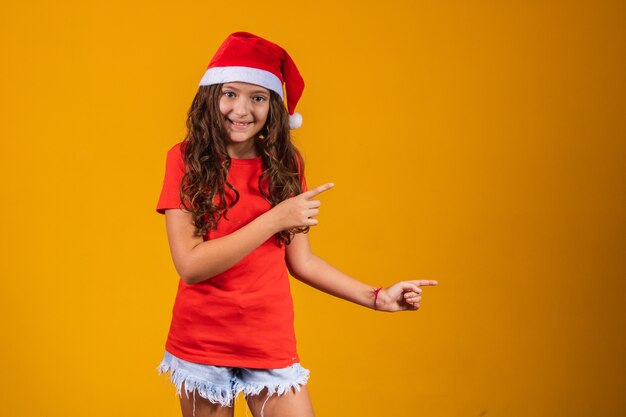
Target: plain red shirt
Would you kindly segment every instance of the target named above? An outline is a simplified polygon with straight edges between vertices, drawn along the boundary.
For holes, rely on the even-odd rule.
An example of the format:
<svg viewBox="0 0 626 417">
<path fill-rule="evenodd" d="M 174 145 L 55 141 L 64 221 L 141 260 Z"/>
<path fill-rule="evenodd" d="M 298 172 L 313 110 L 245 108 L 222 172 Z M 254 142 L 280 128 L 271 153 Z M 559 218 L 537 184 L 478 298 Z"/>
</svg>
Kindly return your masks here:
<svg viewBox="0 0 626 417">
<path fill-rule="evenodd" d="M 219 366 L 258 368 L 280 368 L 289 366 L 299 361 L 293 323 L 293 305 L 285 259 L 285 246 L 273 236 L 225 272 L 197 284 L 187 284 L 180 278 L 165 350 L 186 361 Z M 216 229 L 204 236 L 204 240 L 213 239 L 232 233 L 271 208 L 270 204 L 260 194 L 258 180 L 263 170 L 261 156 L 250 159 L 232 159 L 227 179 L 239 193 L 239 201 L 227 212 L 227 219 L 221 218 Z M 179 196 L 179 189 L 185 169 L 181 142 L 173 146 L 167 153 L 165 176 L 156 211 L 163 215 L 168 208 L 182 208 Z M 233 197 L 232 192 L 226 196 Z"/>
</svg>

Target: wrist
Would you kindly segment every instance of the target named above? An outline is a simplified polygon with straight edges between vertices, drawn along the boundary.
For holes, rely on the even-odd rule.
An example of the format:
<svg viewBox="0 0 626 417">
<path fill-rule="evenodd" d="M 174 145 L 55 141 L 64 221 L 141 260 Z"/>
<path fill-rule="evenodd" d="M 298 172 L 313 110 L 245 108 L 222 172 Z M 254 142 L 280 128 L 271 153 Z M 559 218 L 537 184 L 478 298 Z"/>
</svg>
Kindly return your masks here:
<svg viewBox="0 0 626 417">
<path fill-rule="evenodd" d="M 259 218 L 259 220 L 268 227 L 271 234 L 276 234 L 282 231 L 280 224 L 279 218 L 275 214 L 274 208 L 262 214 Z"/>
<path fill-rule="evenodd" d="M 380 301 L 381 301 L 379 296 L 380 292 L 382 289 L 382 287 L 378 287 L 373 289 L 373 301 L 372 305 L 374 310 L 376 311 L 380 310 Z"/>
</svg>

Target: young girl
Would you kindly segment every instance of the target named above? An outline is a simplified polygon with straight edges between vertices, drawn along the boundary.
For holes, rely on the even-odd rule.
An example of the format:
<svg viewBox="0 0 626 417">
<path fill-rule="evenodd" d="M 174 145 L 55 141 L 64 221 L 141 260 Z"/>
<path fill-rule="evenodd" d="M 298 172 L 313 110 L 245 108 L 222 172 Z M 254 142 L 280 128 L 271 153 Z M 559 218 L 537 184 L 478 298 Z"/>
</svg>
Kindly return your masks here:
<svg viewBox="0 0 626 417">
<path fill-rule="evenodd" d="M 290 140 L 290 129 L 300 126 L 301 116 L 293 112 L 305 85 L 293 61 L 282 47 L 249 33 L 239 32 L 230 35 L 216 52 L 203 77 L 188 114 L 186 139 L 168 150 L 164 182 L 156 212 L 165 214 L 167 234 L 173 261 L 180 278 L 164 358 L 158 368 L 160 373 L 169 372 L 180 399 L 183 416 L 232 416 L 234 400 L 240 392 L 244 393 L 249 407 L 255 417 L 314 416 L 306 385 L 310 372 L 299 364 L 293 325 L 293 307 L 287 270 L 296 278 L 322 291 L 369 308 L 384 311 L 418 310 L 421 299 L 421 286 L 436 285 L 436 281 L 420 280 L 400 282 L 387 288 L 374 288 L 348 276 L 312 253 L 306 232 L 317 223 L 320 203 L 315 197 L 334 186 L 330 183 L 306 191 L 303 159 Z M 283 94 L 283 83 L 286 91 L 286 109 Z"/>
</svg>

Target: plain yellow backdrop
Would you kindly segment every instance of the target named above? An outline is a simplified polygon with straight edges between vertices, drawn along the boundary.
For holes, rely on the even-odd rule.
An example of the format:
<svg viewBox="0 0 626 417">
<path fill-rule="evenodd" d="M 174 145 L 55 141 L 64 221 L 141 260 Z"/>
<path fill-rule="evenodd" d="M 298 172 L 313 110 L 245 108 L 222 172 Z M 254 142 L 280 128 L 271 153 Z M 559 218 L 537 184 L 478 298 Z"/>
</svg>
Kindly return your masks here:
<svg viewBox="0 0 626 417">
<path fill-rule="evenodd" d="M 292 136 L 306 158 L 309 186 L 334 181 L 337 187 L 324 194 L 320 224 L 310 232 L 314 250 L 335 266 L 372 285 L 388 285 L 401 279 L 438 279 L 439 287 L 425 288 L 422 309 L 416 313 L 382 314 L 340 301 L 293 281 L 298 343 L 302 363 L 312 371 L 310 387 L 317 416 L 616 416 L 625 414 L 626 190 L 626 13 L 623 1 L 541 1 L 519 2 L 457 1 L 312 2 L 4 1 L 0 7 L 1 227 L 0 312 L 2 317 L 1 416 L 179 416 L 179 406 L 169 379 L 155 372 L 162 355 L 178 279 L 169 256 L 163 217 L 154 211 L 162 183 L 167 149 L 184 137 L 186 112 L 211 56 L 228 33 L 244 29 L 272 40 L 289 50 L 305 79 L 306 87 L 298 108 L 305 122 Z"/>
</svg>

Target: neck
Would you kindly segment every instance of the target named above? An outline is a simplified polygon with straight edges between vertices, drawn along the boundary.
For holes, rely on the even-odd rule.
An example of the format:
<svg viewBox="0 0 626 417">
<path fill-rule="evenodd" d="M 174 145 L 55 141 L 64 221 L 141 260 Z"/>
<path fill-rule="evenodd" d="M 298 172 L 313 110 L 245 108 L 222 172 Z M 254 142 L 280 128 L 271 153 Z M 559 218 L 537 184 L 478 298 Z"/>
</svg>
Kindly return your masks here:
<svg viewBox="0 0 626 417">
<path fill-rule="evenodd" d="M 249 142 L 231 144 L 227 145 L 227 152 L 231 158 L 241 159 L 245 159 L 254 158 L 259 156 L 254 142 L 252 141 L 247 141 Z"/>
</svg>

